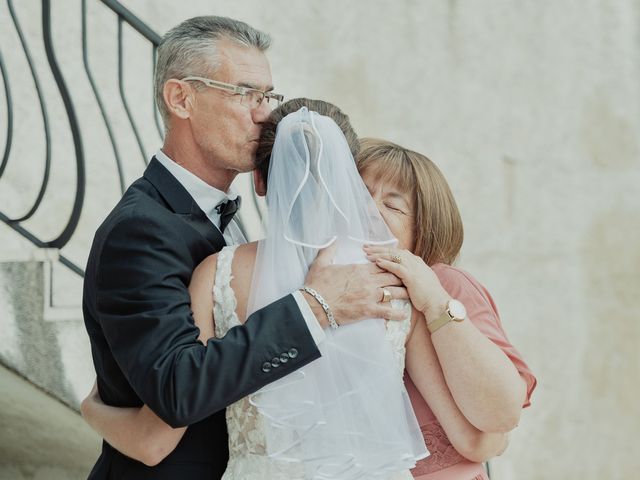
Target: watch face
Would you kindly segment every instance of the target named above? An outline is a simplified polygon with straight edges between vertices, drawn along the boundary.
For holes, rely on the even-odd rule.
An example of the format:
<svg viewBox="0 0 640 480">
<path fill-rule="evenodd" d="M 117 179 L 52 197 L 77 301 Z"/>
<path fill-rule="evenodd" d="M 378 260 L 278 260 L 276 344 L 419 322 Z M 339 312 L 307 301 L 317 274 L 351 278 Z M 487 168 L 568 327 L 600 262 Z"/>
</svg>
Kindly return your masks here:
<svg viewBox="0 0 640 480">
<path fill-rule="evenodd" d="M 459 301 L 454 299 L 449 302 L 448 307 L 449 312 L 453 320 L 460 321 L 466 319 L 466 310 L 463 304 Z"/>
</svg>

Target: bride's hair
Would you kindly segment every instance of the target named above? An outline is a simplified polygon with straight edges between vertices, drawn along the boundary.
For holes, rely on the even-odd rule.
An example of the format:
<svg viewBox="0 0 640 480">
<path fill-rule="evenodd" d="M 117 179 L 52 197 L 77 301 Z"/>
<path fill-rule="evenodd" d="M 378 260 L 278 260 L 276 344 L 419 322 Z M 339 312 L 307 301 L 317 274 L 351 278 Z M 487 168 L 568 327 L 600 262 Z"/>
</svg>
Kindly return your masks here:
<svg viewBox="0 0 640 480">
<path fill-rule="evenodd" d="M 287 101 L 272 111 L 267 121 L 263 124 L 259 144 L 256 153 L 256 168 L 266 183 L 268 175 L 271 152 L 272 152 L 275 140 L 277 126 L 280 121 L 289 114 L 297 111 L 304 107 L 323 116 L 331 118 L 338 126 L 342 131 L 347 141 L 353 157 L 355 158 L 360 149 L 359 139 L 350 122 L 349 117 L 336 106 L 325 101 L 305 98 L 296 98 Z"/>
<path fill-rule="evenodd" d="M 419 255 L 429 266 L 438 263 L 452 264 L 459 254 L 463 241 L 463 223 L 453 195 L 443 174 L 433 162 L 425 156 L 385 140 L 364 137 L 361 141 L 361 149 L 356 158 L 356 163 L 360 173 L 369 172 L 382 181 L 390 183 L 402 191 L 412 192 L 414 208 L 415 242 L 414 254 Z"/>
</svg>

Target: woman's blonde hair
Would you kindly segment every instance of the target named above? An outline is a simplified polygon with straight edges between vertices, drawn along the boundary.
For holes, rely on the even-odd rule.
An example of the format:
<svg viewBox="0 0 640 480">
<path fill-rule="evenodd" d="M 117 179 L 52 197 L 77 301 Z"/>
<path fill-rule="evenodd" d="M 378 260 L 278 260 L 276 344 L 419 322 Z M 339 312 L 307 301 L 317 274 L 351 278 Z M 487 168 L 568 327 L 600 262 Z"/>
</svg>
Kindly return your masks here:
<svg viewBox="0 0 640 480">
<path fill-rule="evenodd" d="M 360 142 L 360 151 L 356 158 L 357 167 L 362 175 L 366 172 L 383 181 L 389 182 L 401 191 L 412 192 L 414 211 L 414 225 L 415 239 L 414 254 L 420 256 L 429 266 L 438 263 L 452 264 L 460 252 L 464 237 L 462 220 L 453 195 L 443 175 L 436 165 L 425 156 L 385 140 L 364 137 Z"/>
</svg>

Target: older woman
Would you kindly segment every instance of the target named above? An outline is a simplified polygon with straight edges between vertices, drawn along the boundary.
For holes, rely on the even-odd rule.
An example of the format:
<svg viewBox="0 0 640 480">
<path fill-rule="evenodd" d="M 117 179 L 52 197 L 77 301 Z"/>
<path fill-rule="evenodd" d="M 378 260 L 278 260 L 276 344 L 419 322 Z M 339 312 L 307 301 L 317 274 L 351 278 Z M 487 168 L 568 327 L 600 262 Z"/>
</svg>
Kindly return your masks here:
<svg viewBox="0 0 640 480">
<path fill-rule="evenodd" d="M 371 260 L 401 278 L 408 289 L 414 309 L 414 328 L 408 340 L 406 364 L 409 375 L 405 382 L 431 455 L 419 463 L 412 473 L 421 480 L 478 480 L 487 478 L 481 462 L 501 453 L 507 445 L 507 433 L 517 425 L 522 407 L 528 406 L 536 380 L 518 352 L 509 342 L 503 329 L 494 303 L 488 291 L 470 274 L 451 265 L 459 254 L 463 239 L 462 220 L 451 192 L 440 170 L 425 156 L 383 140 L 363 139 L 357 161 L 358 168 L 386 222 L 399 239 L 398 249 L 370 247 L 366 250 Z M 432 285 L 434 274 L 443 288 L 434 296 Z"/>
</svg>

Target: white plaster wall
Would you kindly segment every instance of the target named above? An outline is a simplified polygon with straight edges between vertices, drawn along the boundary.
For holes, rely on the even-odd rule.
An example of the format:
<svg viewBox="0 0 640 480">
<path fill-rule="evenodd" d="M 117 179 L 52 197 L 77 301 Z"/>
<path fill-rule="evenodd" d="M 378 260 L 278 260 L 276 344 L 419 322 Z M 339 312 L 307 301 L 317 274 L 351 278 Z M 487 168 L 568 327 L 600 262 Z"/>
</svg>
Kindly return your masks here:
<svg viewBox="0 0 640 480">
<path fill-rule="evenodd" d="M 428 154 L 444 171 L 458 200 L 467 229 L 460 265 L 475 274 L 489 289 L 498 303 L 506 330 L 537 375 L 540 383 L 505 456 L 492 462 L 493 479 L 535 479 L 541 478 L 633 479 L 640 466 L 634 439 L 640 428 L 640 407 L 637 398 L 640 373 L 640 322 L 635 300 L 640 282 L 640 168 L 638 139 L 640 116 L 640 4 L 633 0 L 494 1 L 477 2 L 454 0 L 338 1 L 211 1 L 129 0 L 122 2 L 160 34 L 190 15 L 217 14 L 239 18 L 274 35 L 270 56 L 275 86 L 288 97 L 307 96 L 331 100 L 349 113 L 360 135 L 384 137 Z M 92 139 L 87 148 L 93 152 L 88 190 L 97 192 L 84 211 L 81 232 L 67 250 L 82 264 L 93 229 L 115 201 L 117 189 L 97 174 L 111 167 L 105 135 L 89 121 L 83 127 Z M 79 64 L 79 1 L 58 0 L 53 15 L 67 14 L 66 27 L 57 27 L 56 40 L 64 46 L 65 75 L 79 74 L 74 93 L 87 99 L 79 108 L 98 118 Z M 109 76 L 114 61 L 113 36 L 116 26 L 102 4 L 89 2 L 97 62 L 106 89 L 114 88 Z M 140 116 L 145 110 L 146 57 L 133 34 L 131 55 L 141 66 L 136 75 L 127 76 L 130 96 L 140 100 Z M 19 208 L 15 193 L 30 186 L 28 179 L 8 185 L 0 181 L 0 200 Z M 18 240 L 7 228 L 0 251 L 15 251 Z M 154 151 L 158 137 L 150 127 L 144 133 L 147 150 Z M 139 154 L 132 137 L 121 147 L 130 159 Z M 39 12 L 37 0 L 19 2 L 23 13 Z M 131 180 L 142 169 L 136 158 L 126 165 Z M 64 213 L 68 193 L 59 192 L 53 202 Z M 131 137 L 125 122 L 117 126 L 123 138 Z M 0 26 L 6 31 L 7 19 L 0 5 Z M 28 155 L 29 145 L 21 147 L 26 161 L 40 161 Z M 122 115 L 121 105 L 112 102 L 113 116 Z M 4 110 L 0 99 L 0 136 L 3 132 Z M 9 33 L 0 34 L 4 56 Z M 73 181 L 68 168 L 59 181 Z M 23 131 L 20 142 L 31 143 Z"/>
</svg>

